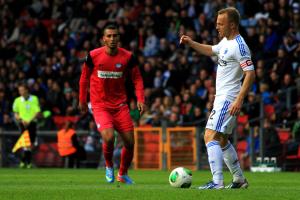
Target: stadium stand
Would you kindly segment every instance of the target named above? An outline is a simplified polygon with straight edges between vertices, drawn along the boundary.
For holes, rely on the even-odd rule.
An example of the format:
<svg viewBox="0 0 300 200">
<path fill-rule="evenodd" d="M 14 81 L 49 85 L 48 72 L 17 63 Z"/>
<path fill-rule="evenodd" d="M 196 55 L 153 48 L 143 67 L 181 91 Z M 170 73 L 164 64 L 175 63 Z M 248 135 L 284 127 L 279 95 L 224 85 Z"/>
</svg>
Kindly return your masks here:
<svg viewBox="0 0 300 200">
<path fill-rule="evenodd" d="M 92 0 L 88 1 L 82 0 L 77 1 L 41 0 L 32 1 L 2 0 L 0 4 L 0 25 L 2 30 L 0 34 L 0 127 L 4 130 L 17 130 L 11 110 L 13 99 L 18 95 L 16 87 L 19 83 L 27 83 L 32 93 L 39 97 L 41 105 L 43 111 L 50 111 L 52 117 L 44 118 L 55 122 L 56 126 L 46 123 L 40 124 L 40 129 L 55 130 L 59 128 L 65 115 L 77 121 L 77 129 L 87 130 L 92 119 L 91 115 L 82 116 L 77 109 L 78 97 L 78 82 L 82 61 L 88 51 L 101 45 L 101 31 L 106 23 L 113 22 L 118 24 L 121 35 L 121 46 L 133 51 L 137 56 L 145 85 L 145 92 L 148 108 L 145 115 L 134 124 L 159 126 L 166 121 L 169 126 L 186 125 L 204 126 L 205 118 L 209 115 L 215 93 L 214 82 L 216 67 L 215 58 L 199 56 L 189 49 L 178 44 L 180 34 L 187 34 L 198 41 L 211 44 L 219 42 L 214 25 L 215 14 L 218 9 L 228 6 L 234 6 L 241 12 L 241 33 L 249 45 L 256 68 L 257 77 L 251 92 L 256 97 L 257 101 L 263 100 L 266 115 L 277 128 L 291 128 L 295 121 L 299 120 L 295 111 L 300 109 L 293 106 L 300 102 L 300 22 L 299 17 L 300 13 L 299 0 L 283 1 L 270 0 L 266 1 L 253 0 L 249 1 L 213 0 L 196 1 L 192 0 L 163 1 L 151 0 Z M 250 121 L 257 112 L 247 114 Z M 243 119 L 239 127 L 244 127 L 245 123 Z M 249 125 L 257 126 L 258 121 Z M 242 133 L 245 138 L 247 133 Z"/>
</svg>

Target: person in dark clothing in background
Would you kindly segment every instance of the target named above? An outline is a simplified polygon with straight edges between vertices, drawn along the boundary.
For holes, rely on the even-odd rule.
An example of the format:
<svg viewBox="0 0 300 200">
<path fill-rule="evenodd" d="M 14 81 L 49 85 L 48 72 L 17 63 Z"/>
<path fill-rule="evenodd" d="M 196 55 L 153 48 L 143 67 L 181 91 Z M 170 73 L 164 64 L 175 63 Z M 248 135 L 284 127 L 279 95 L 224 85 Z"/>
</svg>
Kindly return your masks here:
<svg viewBox="0 0 300 200">
<path fill-rule="evenodd" d="M 73 127 L 73 123 L 69 121 L 68 120 L 65 124 L 64 128 L 58 131 L 57 136 L 58 147 L 58 151 L 60 155 L 63 158 L 65 167 L 72 168 L 79 168 L 80 166 L 80 160 L 83 156 L 83 152 L 84 152 L 82 148 L 79 144 L 75 129 Z"/>
<path fill-rule="evenodd" d="M 281 145 L 279 136 L 276 130 L 269 120 L 270 119 L 265 119 L 264 123 L 264 127 L 263 131 L 264 137 L 265 155 L 265 156 L 270 157 L 274 157 L 279 156 L 282 151 L 282 145 Z"/>
</svg>

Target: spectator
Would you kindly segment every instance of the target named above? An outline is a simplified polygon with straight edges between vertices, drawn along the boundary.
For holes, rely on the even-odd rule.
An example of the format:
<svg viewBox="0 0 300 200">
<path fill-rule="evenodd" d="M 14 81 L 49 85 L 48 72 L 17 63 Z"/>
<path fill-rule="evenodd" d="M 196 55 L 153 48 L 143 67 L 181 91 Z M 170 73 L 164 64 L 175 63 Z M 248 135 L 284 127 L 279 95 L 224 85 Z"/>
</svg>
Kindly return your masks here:
<svg viewBox="0 0 300 200">
<path fill-rule="evenodd" d="M 267 83 L 261 83 L 260 86 L 260 90 L 263 102 L 266 105 L 271 104 L 273 103 L 272 96 L 269 90 L 269 87 Z"/>
<path fill-rule="evenodd" d="M 288 148 L 287 153 L 291 155 L 293 155 L 297 154 L 299 145 L 300 143 L 300 109 L 298 109 L 297 112 L 297 119 L 294 123 L 292 127 L 292 136 L 291 140 L 288 145 Z"/>
<path fill-rule="evenodd" d="M 274 126 L 269 119 L 265 119 L 264 122 L 263 132 L 264 136 L 264 143 L 265 153 L 264 155 L 268 157 L 277 157 L 281 154 L 282 150 L 282 145 L 281 145 L 279 136 Z"/>
<path fill-rule="evenodd" d="M 254 119 L 258 119 L 260 113 L 259 112 L 259 103 L 257 99 L 256 100 L 256 96 L 255 93 L 251 92 L 248 95 L 247 100 L 247 104 L 245 112 L 248 114 L 249 118 L 249 119 L 253 120 Z M 250 126 L 258 125 L 258 121 L 254 120 L 256 121 L 250 123 Z"/>
<path fill-rule="evenodd" d="M 299 86 L 299 60 L 300 54 L 299 3 L 295 1 L 252 1 L 235 2 L 211 1 L 150 1 L 143 2 L 136 0 L 126 2 L 94 1 L 79 1 L 75 3 L 39 1 L 35 2 L 27 1 L 15 6 L 17 1 L 13 0 L 8 3 L 1 3 L 0 11 L 3 15 L 0 21 L 2 30 L 0 37 L 0 89 L 4 89 L 6 103 L 1 102 L 3 107 L 11 107 L 11 103 L 17 95 L 16 89 L 19 83 L 28 82 L 33 83 L 30 92 L 39 98 L 43 110 L 51 110 L 52 116 L 68 114 L 79 115 L 76 107 L 78 96 L 78 82 L 81 69 L 81 63 L 85 55 L 99 44 L 99 31 L 111 20 L 115 21 L 120 27 L 121 39 L 120 44 L 125 47 L 129 47 L 138 57 L 139 67 L 149 63 L 152 72 L 143 74 L 145 83 L 149 81 L 149 87 L 144 90 L 150 109 L 152 101 L 157 97 L 169 96 L 173 98 L 178 95 L 182 98 L 184 89 L 190 88 L 191 84 L 196 83 L 197 95 L 202 100 L 192 105 L 202 107 L 204 113 L 208 113 L 211 106 L 212 93 L 209 91 L 207 79 L 213 80 L 215 76 L 215 58 L 199 56 L 189 49 L 178 44 L 180 34 L 188 34 L 196 40 L 207 44 L 218 43 L 217 33 L 214 29 L 214 11 L 229 5 L 235 5 L 242 15 L 242 28 L 246 30 L 245 37 L 253 55 L 253 61 L 257 62 L 256 67 L 257 78 L 252 90 L 256 94 L 255 98 L 259 99 L 259 86 L 262 82 L 267 84 L 271 95 L 276 95 L 280 89 L 284 89 L 285 85 L 281 81 L 286 73 L 292 75 L 292 80 Z M 0 114 L 0 127 L 5 117 L 7 123 L 2 128 L 14 128 L 11 124 L 14 115 L 5 111 Z M 89 122 L 92 118 L 90 114 L 81 116 L 79 128 L 87 129 Z M 41 129 L 46 130 L 56 128 L 40 122 Z M 68 91 L 69 86 L 72 90 L 70 97 L 66 101 L 64 91 Z M 151 123 L 152 111 L 145 118 L 144 122 Z M 286 104 L 285 99 L 278 99 L 277 105 Z M 294 112 L 289 120 L 297 120 Z M 68 88 L 63 82 L 69 82 Z M 161 112 L 156 115 L 161 117 Z M 145 56 L 145 52 L 150 55 Z"/>
<path fill-rule="evenodd" d="M 179 119 L 177 114 L 173 112 L 169 115 L 169 116 L 167 120 L 167 127 L 175 127 L 179 125 L 178 122 L 179 124 Z"/>
<path fill-rule="evenodd" d="M 59 155 L 63 158 L 65 168 L 79 168 L 80 166 L 80 154 L 82 154 L 83 153 L 79 151 L 82 151 L 78 141 L 75 129 L 73 127 L 73 123 L 69 121 L 67 121 L 62 129 L 57 132 L 57 143 Z"/>
</svg>

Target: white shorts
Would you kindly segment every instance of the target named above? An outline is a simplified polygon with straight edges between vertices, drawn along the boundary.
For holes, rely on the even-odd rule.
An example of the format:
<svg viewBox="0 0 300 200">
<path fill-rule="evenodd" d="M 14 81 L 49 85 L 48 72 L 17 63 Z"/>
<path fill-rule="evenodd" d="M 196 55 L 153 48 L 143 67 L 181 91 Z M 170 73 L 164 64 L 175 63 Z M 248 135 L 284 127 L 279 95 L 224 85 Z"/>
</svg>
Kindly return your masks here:
<svg viewBox="0 0 300 200">
<path fill-rule="evenodd" d="M 208 129 L 214 130 L 221 133 L 227 134 L 231 134 L 236 125 L 236 116 L 233 116 L 229 114 L 229 109 L 232 103 L 232 101 L 227 98 L 223 97 L 216 97 L 214 103 L 213 108 L 207 122 L 206 127 Z"/>
</svg>

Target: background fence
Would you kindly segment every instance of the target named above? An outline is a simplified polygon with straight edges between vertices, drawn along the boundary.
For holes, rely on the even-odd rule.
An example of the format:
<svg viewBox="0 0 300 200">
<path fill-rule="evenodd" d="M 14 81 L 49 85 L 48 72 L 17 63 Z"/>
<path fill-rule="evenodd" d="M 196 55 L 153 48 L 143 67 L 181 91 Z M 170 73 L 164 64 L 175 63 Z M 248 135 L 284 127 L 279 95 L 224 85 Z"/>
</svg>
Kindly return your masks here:
<svg viewBox="0 0 300 200">
<path fill-rule="evenodd" d="M 265 157 L 276 157 L 277 164 L 285 169 L 295 169 L 299 168 L 300 158 L 300 150 L 299 145 L 296 149 L 295 153 L 291 155 L 287 152 L 291 144 L 294 144 L 291 132 L 291 128 L 297 121 L 291 121 L 288 117 L 297 111 L 296 105 L 297 99 L 292 98 L 293 94 L 298 92 L 297 87 L 293 87 L 272 96 L 273 104 L 265 104 L 263 99 L 256 99 L 255 101 L 246 103 L 242 110 L 242 114 L 237 118 L 238 124 L 231 138 L 231 142 L 235 145 L 243 168 L 248 169 L 254 164 L 259 156 L 263 161 Z M 134 168 L 139 169 L 171 169 L 177 166 L 185 166 L 192 169 L 203 169 L 208 168 L 206 150 L 203 139 L 204 130 L 204 126 L 199 126 L 196 122 L 195 126 L 189 126 L 192 124 L 183 124 L 179 127 L 168 128 L 163 122 L 161 127 L 137 127 L 134 132 L 136 141 L 134 161 Z M 58 154 L 56 140 L 56 131 L 38 131 L 37 135 L 38 141 L 34 150 L 34 164 L 38 167 L 63 167 L 62 160 Z M 8 131 L 0 129 L 0 166 L 7 167 L 13 167 L 19 165 L 18 154 L 13 154 L 11 151 L 19 135 L 19 131 Z M 101 156 L 101 141 L 97 141 L 94 151 L 86 151 L 86 160 L 81 162 L 81 167 L 102 167 L 103 163 Z M 269 136 L 268 131 L 272 129 L 279 139 L 279 144 L 272 149 L 270 154 L 270 150 L 267 149 Z M 86 131 L 78 131 L 77 132 L 81 143 L 84 147 L 90 134 Z M 266 128 L 266 121 L 270 121 L 269 128 Z M 285 99 L 285 101 L 275 101 L 279 99 Z M 275 145 L 274 141 L 271 141 L 271 145 Z M 198 124 L 203 124 L 201 119 Z M 250 111 L 252 107 L 255 111 Z"/>
</svg>

